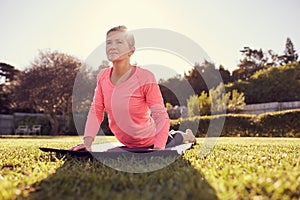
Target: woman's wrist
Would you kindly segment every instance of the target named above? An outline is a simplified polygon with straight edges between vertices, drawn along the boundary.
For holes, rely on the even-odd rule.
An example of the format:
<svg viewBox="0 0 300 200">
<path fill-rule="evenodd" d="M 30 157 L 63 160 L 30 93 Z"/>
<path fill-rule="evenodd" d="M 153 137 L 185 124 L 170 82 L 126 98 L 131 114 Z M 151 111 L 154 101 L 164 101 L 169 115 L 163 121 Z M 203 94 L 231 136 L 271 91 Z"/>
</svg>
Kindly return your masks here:
<svg viewBox="0 0 300 200">
<path fill-rule="evenodd" d="M 94 138 L 90 136 L 85 137 L 83 138 L 84 142 L 84 145 L 88 148 L 90 148 L 91 147 L 94 140 Z"/>
</svg>

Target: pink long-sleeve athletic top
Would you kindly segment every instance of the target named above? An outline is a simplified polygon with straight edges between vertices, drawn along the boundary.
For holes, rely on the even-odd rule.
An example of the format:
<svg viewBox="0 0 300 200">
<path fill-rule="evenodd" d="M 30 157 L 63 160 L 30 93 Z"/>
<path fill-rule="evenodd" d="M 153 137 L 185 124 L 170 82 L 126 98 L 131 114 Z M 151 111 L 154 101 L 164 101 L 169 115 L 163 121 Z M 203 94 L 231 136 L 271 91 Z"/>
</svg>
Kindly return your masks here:
<svg viewBox="0 0 300 200">
<path fill-rule="evenodd" d="M 134 73 L 124 82 L 117 86 L 113 85 L 110 79 L 112 71 L 112 67 L 101 70 L 97 78 L 97 86 L 95 90 L 94 98 L 87 119 L 85 130 L 84 137 L 90 136 L 94 138 L 99 130 L 99 127 L 103 119 L 104 109 L 108 115 L 109 125 L 111 130 L 119 141 L 130 148 L 147 147 L 154 145 L 154 148 L 164 149 L 168 135 L 170 123 L 168 115 L 165 109 L 160 90 L 153 74 L 149 71 L 134 65 Z"/>
</svg>

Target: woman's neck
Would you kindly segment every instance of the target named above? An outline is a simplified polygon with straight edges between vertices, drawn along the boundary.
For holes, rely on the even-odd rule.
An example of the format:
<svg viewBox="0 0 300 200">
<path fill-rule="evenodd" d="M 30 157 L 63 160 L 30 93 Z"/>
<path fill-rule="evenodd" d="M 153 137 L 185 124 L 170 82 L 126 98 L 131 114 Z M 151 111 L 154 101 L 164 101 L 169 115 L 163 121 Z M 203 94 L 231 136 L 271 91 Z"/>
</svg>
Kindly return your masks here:
<svg viewBox="0 0 300 200">
<path fill-rule="evenodd" d="M 117 61 L 113 62 L 113 72 L 114 76 L 119 77 L 123 76 L 124 74 L 128 72 L 131 68 L 130 62 L 126 60 L 121 60 L 123 61 Z"/>
<path fill-rule="evenodd" d="M 128 61 L 117 61 L 113 62 L 113 70 L 110 78 L 112 83 L 115 85 L 118 85 L 126 81 L 131 75 L 132 71 L 132 67 Z"/>
</svg>

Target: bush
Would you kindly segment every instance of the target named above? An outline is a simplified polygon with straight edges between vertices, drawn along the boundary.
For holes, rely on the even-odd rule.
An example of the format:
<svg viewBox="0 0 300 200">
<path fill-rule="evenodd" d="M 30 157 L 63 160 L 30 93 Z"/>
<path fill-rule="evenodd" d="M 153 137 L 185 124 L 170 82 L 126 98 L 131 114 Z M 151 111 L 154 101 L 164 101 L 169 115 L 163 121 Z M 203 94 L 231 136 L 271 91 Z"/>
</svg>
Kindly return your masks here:
<svg viewBox="0 0 300 200">
<path fill-rule="evenodd" d="M 258 129 L 256 122 L 256 115 L 244 114 L 227 114 L 225 120 L 224 126 L 222 132 L 222 136 L 253 136 L 257 133 Z"/>
<path fill-rule="evenodd" d="M 200 114 L 199 105 L 198 95 L 192 95 L 192 97 L 191 95 L 187 101 L 188 112 L 188 116 L 191 117 L 198 116 Z"/>
<path fill-rule="evenodd" d="M 226 115 L 202 116 L 197 116 L 197 117 L 175 120 L 171 120 L 171 129 L 178 130 L 178 129 L 183 131 L 189 128 L 193 130 L 196 136 L 200 137 L 207 136 L 218 136 L 221 134 L 221 136 L 253 136 L 256 131 L 255 119 L 255 115 L 235 114 L 228 114 Z M 209 135 L 207 135 L 208 131 L 208 128 L 210 128 Z M 223 127 L 216 126 L 218 125 L 223 125 Z M 221 129 L 221 133 L 220 132 Z"/>
<path fill-rule="evenodd" d="M 258 122 L 259 120 L 261 130 L 260 131 L 260 136 L 264 136 L 283 137 L 287 137 L 300 136 L 300 110 L 290 110 L 288 111 L 284 111 L 268 113 L 262 114 L 258 116 Z"/>
</svg>

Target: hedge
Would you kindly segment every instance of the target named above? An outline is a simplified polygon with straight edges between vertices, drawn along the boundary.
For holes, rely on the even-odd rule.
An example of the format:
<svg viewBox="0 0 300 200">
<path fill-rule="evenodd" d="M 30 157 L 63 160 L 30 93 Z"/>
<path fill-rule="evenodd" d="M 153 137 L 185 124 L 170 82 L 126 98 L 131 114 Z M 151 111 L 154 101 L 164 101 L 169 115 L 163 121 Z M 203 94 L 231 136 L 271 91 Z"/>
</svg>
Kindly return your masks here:
<svg viewBox="0 0 300 200">
<path fill-rule="evenodd" d="M 260 136 L 265 136 L 263 135 L 269 136 L 269 135 L 277 137 L 294 137 L 292 136 L 300 137 L 300 110 L 291 110 L 293 111 L 277 112 L 270 113 L 258 115 L 258 119 L 260 123 Z"/>
<path fill-rule="evenodd" d="M 283 137 L 300 137 L 300 110 L 289 110 L 287 111 L 282 111 L 278 112 L 266 113 L 260 115 L 242 114 L 230 114 L 210 116 L 199 116 L 191 118 L 187 118 L 174 120 L 171 120 L 171 129 L 184 131 L 188 128 L 192 129 L 198 137 L 211 136 L 239 136 L 243 137 L 252 136 Z M 208 130 L 209 125 L 210 126 L 209 133 Z"/>
</svg>

